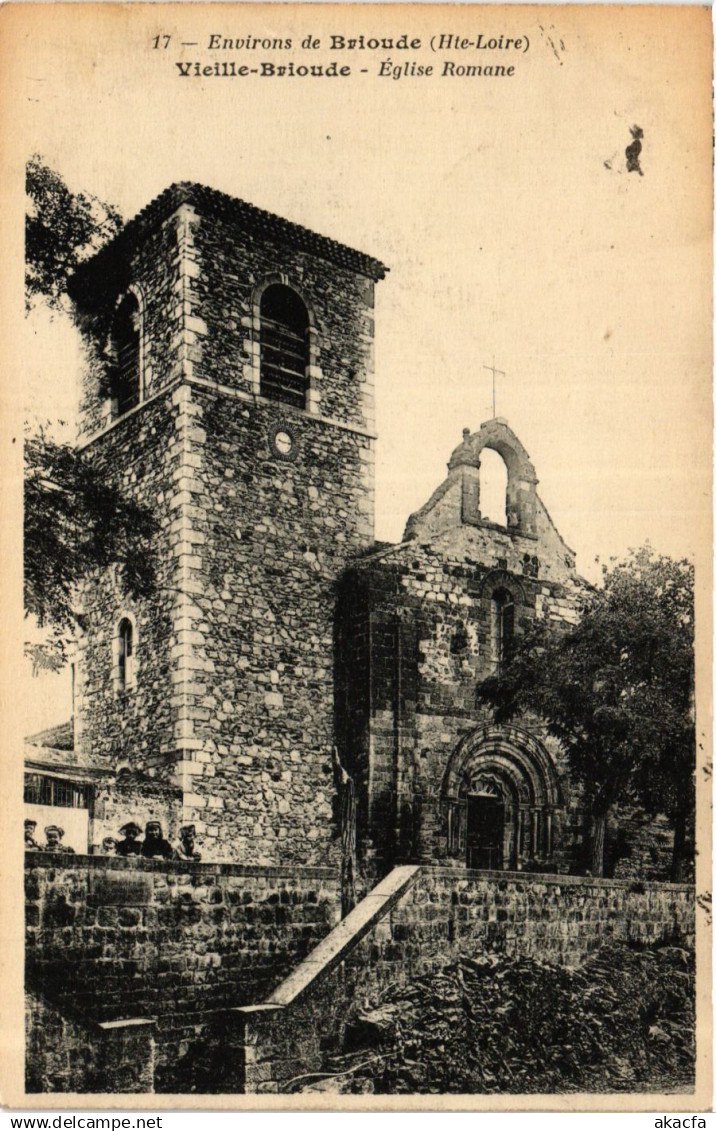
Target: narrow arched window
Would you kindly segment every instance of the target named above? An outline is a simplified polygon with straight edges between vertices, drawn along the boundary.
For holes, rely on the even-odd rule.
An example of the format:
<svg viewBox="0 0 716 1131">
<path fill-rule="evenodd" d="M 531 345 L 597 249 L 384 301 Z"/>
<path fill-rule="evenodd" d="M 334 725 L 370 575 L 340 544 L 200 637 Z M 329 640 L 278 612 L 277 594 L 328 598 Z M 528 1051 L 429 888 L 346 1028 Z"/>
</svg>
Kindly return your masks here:
<svg viewBox="0 0 716 1131">
<path fill-rule="evenodd" d="M 124 617 L 120 622 L 118 632 L 118 654 L 117 659 L 118 687 L 120 691 L 126 691 L 134 685 L 134 636 L 132 622 Z"/>
<path fill-rule="evenodd" d="M 261 295 L 260 311 L 260 391 L 262 396 L 300 408 L 306 408 L 309 322 L 306 306 L 298 295 L 290 288 L 281 284 L 272 284 Z"/>
<path fill-rule="evenodd" d="M 502 587 L 493 592 L 491 600 L 491 630 L 492 660 L 498 670 L 509 658 L 512 646 L 514 633 L 514 601 L 510 592 Z"/>
<path fill-rule="evenodd" d="M 112 380 L 111 385 L 114 416 L 120 416 L 129 411 L 139 403 L 141 390 L 140 357 L 141 320 L 138 300 L 134 294 L 128 293 L 122 300 L 116 310 L 112 326 L 111 339 Z"/>
</svg>

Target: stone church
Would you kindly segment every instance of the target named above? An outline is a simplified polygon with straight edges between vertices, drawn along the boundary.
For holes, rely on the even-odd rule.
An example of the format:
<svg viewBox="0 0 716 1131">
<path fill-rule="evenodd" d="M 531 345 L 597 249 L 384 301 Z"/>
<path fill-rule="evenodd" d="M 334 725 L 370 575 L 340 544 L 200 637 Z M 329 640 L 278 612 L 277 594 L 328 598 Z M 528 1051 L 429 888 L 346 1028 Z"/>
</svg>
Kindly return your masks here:
<svg viewBox="0 0 716 1131">
<path fill-rule="evenodd" d="M 374 540 L 374 289 L 388 270 L 376 259 L 232 197 L 196 184 L 180 183 L 165 190 L 76 273 L 70 288 L 79 319 L 94 339 L 83 387 L 80 444 L 97 469 L 156 515 L 157 585 L 150 599 L 130 599 L 117 569 L 90 578 L 81 593 L 82 625 L 73 665 L 73 725 L 35 736 L 27 745 L 25 798 L 29 815 L 61 824 L 77 852 L 92 853 L 127 820 L 158 819 L 172 839 L 181 823 L 194 822 L 204 860 L 246 865 L 337 867 L 341 859 L 341 807 L 335 766 L 350 785 L 355 815 L 357 867 L 367 885 L 401 861 L 491 870 L 566 872 L 579 870 L 587 830 L 558 749 L 537 721 L 497 728 L 476 701 L 476 685 L 499 668 L 511 640 L 534 616 L 571 621 L 584 582 L 537 492 L 537 476 L 524 445 L 499 417 L 464 433 L 448 458 L 446 478 L 407 523 L 402 542 L 391 546 Z M 481 454 L 496 450 L 507 468 L 505 525 L 483 518 L 480 495 Z"/>
</svg>

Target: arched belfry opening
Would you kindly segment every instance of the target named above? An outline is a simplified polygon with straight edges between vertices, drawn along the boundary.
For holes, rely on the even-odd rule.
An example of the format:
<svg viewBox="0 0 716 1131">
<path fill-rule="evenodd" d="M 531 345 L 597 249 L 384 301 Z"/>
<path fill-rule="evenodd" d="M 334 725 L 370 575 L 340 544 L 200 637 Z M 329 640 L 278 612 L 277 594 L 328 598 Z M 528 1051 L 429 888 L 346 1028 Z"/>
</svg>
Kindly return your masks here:
<svg viewBox="0 0 716 1131">
<path fill-rule="evenodd" d="M 482 424 L 475 434 L 464 428 L 462 442 L 453 452 L 448 465 L 449 475 L 448 484 L 458 478 L 462 489 L 462 521 L 474 524 L 490 521 L 495 522 L 517 532 L 531 536 L 536 535 L 536 490 L 537 480 L 533 466 L 525 449 L 515 434 L 503 419 L 495 418 Z M 408 536 L 423 513 L 418 511 L 408 524 Z"/>
<path fill-rule="evenodd" d="M 511 870 L 549 869 L 553 857 L 563 801 L 555 767 L 546 748 L 529 733 L 517 727 L 479 727 L 461 740 L 451 756 L 441 785 L 446 855 L 469 868 Z"/>
<path fill-rule="evenodd" d="M 487 448 L 482 451 L 480 458 L 480 508 L 482 519 L 496 523 L 503 526 L 507 526 L 507 503 L 508 471 L 504 459 L 498 451 Z"/>
</svg>

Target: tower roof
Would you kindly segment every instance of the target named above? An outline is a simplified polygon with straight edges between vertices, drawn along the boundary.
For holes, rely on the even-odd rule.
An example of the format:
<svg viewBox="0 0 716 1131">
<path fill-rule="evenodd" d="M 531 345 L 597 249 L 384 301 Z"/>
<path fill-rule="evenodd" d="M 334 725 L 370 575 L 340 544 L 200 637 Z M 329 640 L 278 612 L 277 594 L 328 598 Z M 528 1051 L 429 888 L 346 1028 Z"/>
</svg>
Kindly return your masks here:
<svg viewBox="0 0 716 1131">
<path fill-rule="evenodd" d="M 96 280 L 103 277 L 115 262 L 124 258 L 148 232 L 169 216 L 182 204 L 189 203 L 203 216 L 226 218 L 239 223 L 247 230 L 261 234 L 311 253 L 377 281 L 383 278 L 388 270 L 379 260 L 238 198 L 195 182 L 178 182 L 165 189 L 124 226 L 117 236 L 79 267 L 70 281 L 70 293 L 75 297 L 86 296 Z"/>
</svg>

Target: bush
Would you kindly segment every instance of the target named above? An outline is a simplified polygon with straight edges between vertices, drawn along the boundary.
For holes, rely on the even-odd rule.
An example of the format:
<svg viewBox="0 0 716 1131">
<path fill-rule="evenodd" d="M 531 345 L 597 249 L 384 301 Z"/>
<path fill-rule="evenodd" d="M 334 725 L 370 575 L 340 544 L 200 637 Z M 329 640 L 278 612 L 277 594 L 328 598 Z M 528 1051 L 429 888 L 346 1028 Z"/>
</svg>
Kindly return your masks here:
<svg viewBox="0 0 716 1131">
<path fill-rule="evenodd" d="M 692 952 L 671 945 L 648 950 L 616 943 L 603 948 L 576 971 L 528 959 L 489 954 L 476 958 L 461 957 L 438 972 L 415 978 L 407 985 L 391 986 L 369 1010 L 361 1010 L 349 1030 L 355 1036 L 372 1033 L 373 1047 L 354 1050 L 332 1060 L 329 1070 L 346 1074 L 342 1090 L 382 1093 L 532 1093 L 640 1091 L 692 1086 L 694 1066 L 694 966 Z M 371 1025 L 371 1016 L 380 1014 L 382 1025 Z"/>
</svg>

